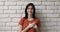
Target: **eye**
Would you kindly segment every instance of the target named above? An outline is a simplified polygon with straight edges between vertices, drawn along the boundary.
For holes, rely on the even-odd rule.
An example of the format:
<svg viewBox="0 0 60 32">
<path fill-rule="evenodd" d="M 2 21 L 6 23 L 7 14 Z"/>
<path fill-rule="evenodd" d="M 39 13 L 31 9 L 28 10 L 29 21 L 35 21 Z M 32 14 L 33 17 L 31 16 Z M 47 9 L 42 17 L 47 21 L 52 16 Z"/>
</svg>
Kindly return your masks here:
<svg viewBox="0 0 60 32">
<path fill-rule="evenodd" d="M 29 9 L 28 7 L 27 9 Z"/>
<path fill-rule="evenodd" d="M 33 9 L 32 7 L 31 10 Z"/>
</svg>

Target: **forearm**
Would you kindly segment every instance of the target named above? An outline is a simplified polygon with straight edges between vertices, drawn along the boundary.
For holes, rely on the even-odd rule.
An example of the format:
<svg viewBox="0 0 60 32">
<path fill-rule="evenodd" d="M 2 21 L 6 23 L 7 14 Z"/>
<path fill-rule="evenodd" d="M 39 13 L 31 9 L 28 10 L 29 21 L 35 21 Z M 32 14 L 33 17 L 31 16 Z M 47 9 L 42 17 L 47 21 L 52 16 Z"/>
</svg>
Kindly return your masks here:
<svg viewBox="0 0 60 32">
<path fill-rule="evenodd" d="M 40 32 L 39 29 L 40 28 L 35 28 L 37 32 Z"/>
<path fill-rule="evenodd" d="M 22 31 L 26 32 L 27 30 L 35 25 L 35 23 L 29 23 L 29 25 Z"/>
<path fill-rule="evenodd" d="M 36 30 L 36 32 L 40 32 L 40 27 L 39 27 L 35 24 L 36 25 L 32 27 Z"/>
<path fill-rule="evenodd" d="M 26 32 L 29 28 L 28 26 L 22 31 Z"/>
</svg>

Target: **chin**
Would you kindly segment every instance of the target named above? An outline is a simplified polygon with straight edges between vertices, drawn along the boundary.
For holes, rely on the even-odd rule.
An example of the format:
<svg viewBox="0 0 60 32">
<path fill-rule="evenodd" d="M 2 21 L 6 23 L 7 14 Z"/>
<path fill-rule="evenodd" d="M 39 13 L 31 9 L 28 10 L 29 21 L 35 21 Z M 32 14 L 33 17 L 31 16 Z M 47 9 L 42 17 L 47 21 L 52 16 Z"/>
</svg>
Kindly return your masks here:
<svg viewBox="0 0 60 32">
<path fill-rule="evenodd" d="M 32 13 L 29 13 L 30 16 Z"/>
</svg>

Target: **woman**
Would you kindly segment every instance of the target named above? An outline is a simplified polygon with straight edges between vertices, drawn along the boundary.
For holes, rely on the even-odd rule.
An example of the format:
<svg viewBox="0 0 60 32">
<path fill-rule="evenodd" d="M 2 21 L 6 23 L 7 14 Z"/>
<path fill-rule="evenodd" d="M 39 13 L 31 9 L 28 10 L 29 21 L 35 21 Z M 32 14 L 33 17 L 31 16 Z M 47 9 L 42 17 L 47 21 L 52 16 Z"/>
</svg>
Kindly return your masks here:
<svg viewBox="0 0 60 32">
<path fill-rule="evenodd" d="M 25 17 L 22 17 L 20 21 L 19 20 L 19 25 L 20 29 L 19 27 L 19 32 L 40 32 L 40 22 L 39 18 L 35 17 L 35 7 L 33 3 L 30 3 L 26 6 L 25 11 Z"/>
</svg>

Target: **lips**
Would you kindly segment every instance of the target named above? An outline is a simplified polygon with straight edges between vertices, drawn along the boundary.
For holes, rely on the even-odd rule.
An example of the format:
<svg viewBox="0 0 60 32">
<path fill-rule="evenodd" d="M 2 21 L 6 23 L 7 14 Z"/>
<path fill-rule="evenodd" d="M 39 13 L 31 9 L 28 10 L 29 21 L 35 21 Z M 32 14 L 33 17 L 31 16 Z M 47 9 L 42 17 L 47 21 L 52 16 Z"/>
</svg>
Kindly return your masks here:
<svg viewBox="0 0 60 32">
<path fill-rule="evenodd" d="M 29 12 L 32 13 L 32 11 Z"/>
</svg>

